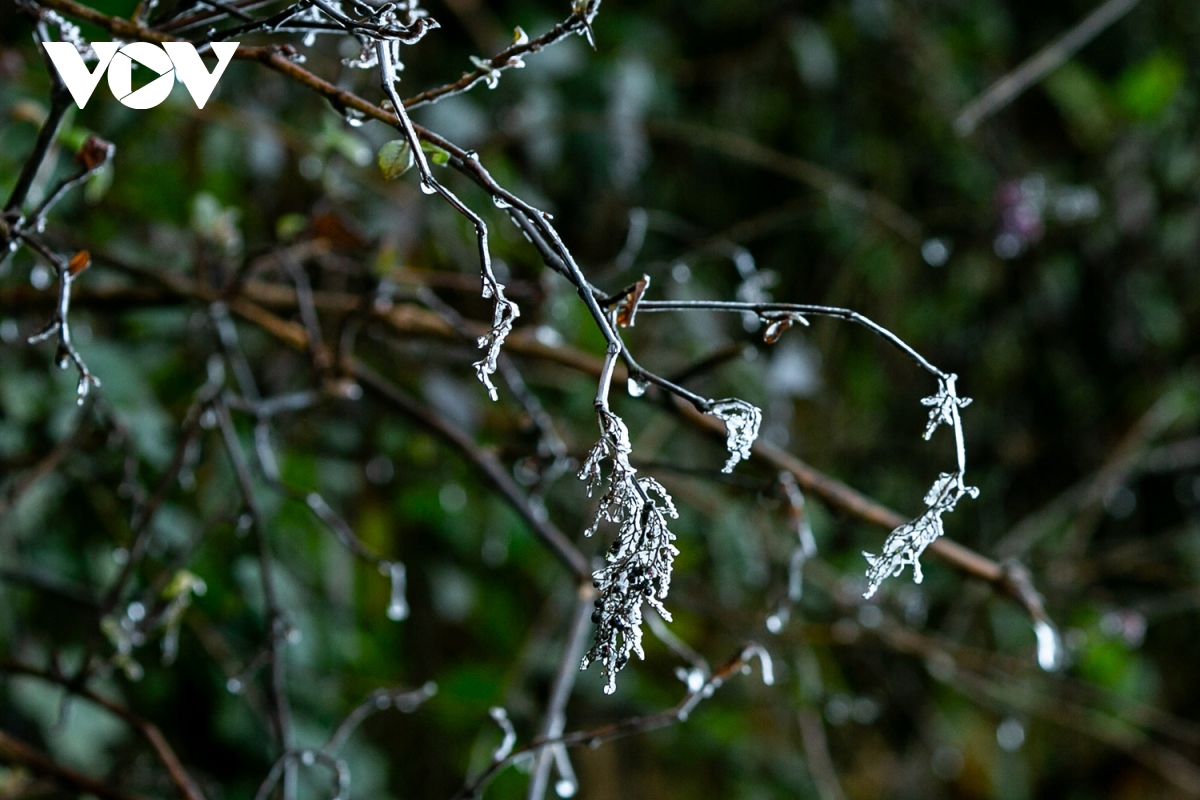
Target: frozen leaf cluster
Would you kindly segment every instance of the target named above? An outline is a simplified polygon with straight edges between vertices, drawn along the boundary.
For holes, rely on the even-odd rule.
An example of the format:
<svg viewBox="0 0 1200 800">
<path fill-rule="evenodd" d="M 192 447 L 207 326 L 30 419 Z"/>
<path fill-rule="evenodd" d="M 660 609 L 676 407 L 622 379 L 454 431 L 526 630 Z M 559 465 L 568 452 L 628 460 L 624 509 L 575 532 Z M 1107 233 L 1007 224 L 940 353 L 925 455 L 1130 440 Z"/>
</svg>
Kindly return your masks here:
<svg viewBox="0 0 1200 800">
<path fill-rule="evenodd" d="M 726 445 L 730 455 L 722 471 L 730 474 L 738 462 L 750 458 L 752 446 L 757 438 L 762 420 L 762 411 L 757 407 L 740 399 L 730 398 L 714 402 L 709 412 L 725 422 L 727 439 Z"/>
<path fill-rule="evenodd" d="M 439 27 L 438 23 L 421 8 L 416 0 L 410 2 L 388 3 L 379 7 L 366 21 L 375 26 L 375 31 L 352 31 L 360 45 L 360 52 L 356 57 L 343 59 L 343 65 L 358 69 L 374 69 L 379 67 L 376 45 L 380 32 L 391 33 L 383 38 L 390 51 L 393 68 L 396 74 L 405 68 L 400 56 L 400 46 L 415 44 L 429 31 Z M 323 0 L 323 4 L 329 6 L 335 15 L 345 15 L 339 0 Z M 322 21 L 316 5 L 309 9 L 314 21 Z M 305 45 L 312 45 L 310 33 Z M 336 22 L 338 17 L 330 15 Z"/>
<path fill-rule="evenodd" d="M 956 429 L 959 417 L 959 410 L 968 406 L 972 402 L 971 398 L 961 398 L 957 396 L 955 386 L 956 376 L 952 374 L 945 377 L 939 378 L 939 388 L 936 394 L 922 399 L 921 404 L 930 408 L 929 419 L 924 434 L 924 439 L 929 440 L 940 425 L 946 425 Z"/>
<path fill-rule="evenodd" d="M 900 574 L 906 566 L 913 566 L 915 582 L 920 583 L 923 577 L 919 561 L 920 556 L 929 545 L 944 533 L 943 514 L 952 511 L 963 496 L 977 497 L 978 488 L 965 486 L 966 456 L 959 411 L 971 403 L 971 398 L 960 398 L 956 391 L 956 374 L 938 374 L 938 393 L 920 400 L 922 404 L 930 409 L 924 437 L 927 441 L 942 424 L 949 427 L 954 431 L 957 456 L 957 472 L 941 473 L 925 497 L 926 510 L 918 517 L 892 531 L 887 538 L 879 555 L 863 552 L 869 563 L 867 574 L 869 584 L 865 595 L 868 599 L 876 592 L 883 580 Z"/>
<path fill-rule="evenodd" d="M 927 509 L 918 517 L 892 531 L 885 541 L 880 554 L 863 553 L 869 564 L 867 574 L 869 585 L 864 597 L 871 598 L 884 580 L 901 574 L 906 566 L 912 566 L 914 582 L 920 583 L 923 579 L 919 558 L 927 547 L 944 533 L 942 515 L 953 510 L 962 497 L 968 495 L 973 498 L 978 495 L 978 488 L 964 486 L 961 473 L 948 473 L 942 472 L 924 498 Z"/>
<path fill-rule="evenodd" d="M 668 530 L 667 517 L 677 518 L 678 514 L 669 495 L 657 480 L 647 477 L 638 478 L 629 460 L 631 449 L 628 431 L 621 417 L 603 409 L 599 413 L 602 435 L 582 465 L 579 476 L 586 483 L 589 495 L 603 483 L 602 465 L 607 459 L 611 466 L 606 489 L 600 500 L 595 520 L 586 533 L 592 535 L 604 519 L 618 525 L 618 534 L 607 554 L 605 567 L 594 573 L 594 583 L 599 593 L 592 619 L 597 626 L 595 642 L 583 659 L 581 668 L 585 669 L 594 661 L 601 661 L 606 681 L 604 692 L 614 693 L 616 674 L 628 663 L 631 652 L 644 659 L 641 628 L 643 604 L 650 604 L 666 621 L 672 619 L 662 602 L 668 594 L 674 557 L 679 552 L 672 543 L 676 537 Z"/>
<path fill-rule="evenodd" d="M 515 320 L 520 314 L 519 307 L 504 296 L 504 287 L 489 274 L 485 274 L 483 280 L 482 296 L 486 299 L 491 298 L 495 300 L 492 329 L 485 335 L 478 337 L 478 346 L 486 351 L 485 357 L 474 364 L 477 376 L 487 389 L 490 397 L 495 402 L 498 398 L 497 390 L 491 379 L 498 367 L 497 363 L 503 342 L 512 330 Z"/>
</svg>

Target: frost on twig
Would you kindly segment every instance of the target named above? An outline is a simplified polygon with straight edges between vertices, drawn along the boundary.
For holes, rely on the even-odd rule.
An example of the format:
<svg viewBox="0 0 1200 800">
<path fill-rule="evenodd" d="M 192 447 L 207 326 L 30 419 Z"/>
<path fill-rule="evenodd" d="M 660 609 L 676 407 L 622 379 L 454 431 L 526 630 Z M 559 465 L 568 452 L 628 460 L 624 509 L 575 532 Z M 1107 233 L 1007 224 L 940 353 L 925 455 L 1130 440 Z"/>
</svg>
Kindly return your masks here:
<svg viewBox="0 0 1200 800">
<path fill-rule="evenodd" d="M 515 319 L 520 315 L 519 307 L 504 296 L 504 287 L 491 274 L 484 272 L 482 296 L 486 299 L 495 297 L 493 325 L 488 333 L 478 338 L 478 346 L 487 351 L 485 357 L 474 364 L 478 378 L 488 390 L 490 398 L 495 402 L 498 398 L 497 390 L 491 379 L 498 367 L 498 359 L 504 340 L 512 330 Z"/>
<path fill-rule="evenodd" d="M 935 395 L 922 399 L 922 404 L 930 408 L 929 420 L 923 437 L 928 440 L 940 425 L 948 425 L 955 433 L 958 470 L 952 473 L 942 472 L 925 497 L 926 510 L 915 519 L 893 530 L 886 539 L 879 555 L 863 552 L 869 564 L 867 576 L 870 583 L 864 597 L 871 598 L 886 578 L 900 575 L 906 566 L 912 565 L 914 581 L 919 584 L 923 578 L 919 560 L 920 556 L 931 543 L 944 534 L 942 515 L 953 510 L 963 496 L 978 497 L 978 488 L 965 485 L 965 449 L 959 410 L 970 404 L 971 398 L 959 398 L 956 392 L 956 375 L 939 375 L 939 388 Z"/>
<path fill-rule="evenodd" d="M 955 388 L 956 376 L 951 375 L 939 379 L 939 390 L 935 395 L 921 399 L 921 404 L 930 408 L 929 418 L 924 435 L 924 440 L 929 440 L 938 427 L 944 424 L 954 428 L 959 424 L 959 410 L 970 405 L 972 398 L 958 398 Z"/>
<path fill-rule="evenodd" d="M 601 498 L 595 520 L 586 533 L 593 534 L 603 519 L 619 525 L 617 537 L 606 556 L 607 566 L 594 573 L 594 583 L 599 592 L 592 618 L 597 626 L 595 642 L 583 659 L 581 668 L 585 669 L 595 660 L 601 661 L 606 679 L 605 694 L 614 693 L 616 675 L 628 662 L 631 652 L 645 658 L 641 643 L 642 605 L 647 602 L 668 622 L 671 617 L 662 602 L 668 594 L 674 557 L 679 552 L 672 543 L 675 537 L 668 529 L 666 517 L 677 518 L 678 514 L 669 495 L 658 481 L 650 477 L 639 478 L 628 460 L 631 449 L 628 431 L 623 421 L 607 409 L 599 412 L 602 434 L 600 440 L 589 453 L 579 473 L 580 479 L 586 482 L 589 494 L 603 482 L 601 466 L 606 459 L 612 461 L 607 489 Z"/>
<path fill-rule="evenodd" d="M 735 397 L 714 402 L 709 411 L 725 423 L 727 436 L 726 445 L 730 455 L 722 470 L 723 473 L 731 473 L 738 462 L 750 458 L 752 446 L 757 438 L 762 420 L 762 411 L 755 406 Z"/>
</svg>

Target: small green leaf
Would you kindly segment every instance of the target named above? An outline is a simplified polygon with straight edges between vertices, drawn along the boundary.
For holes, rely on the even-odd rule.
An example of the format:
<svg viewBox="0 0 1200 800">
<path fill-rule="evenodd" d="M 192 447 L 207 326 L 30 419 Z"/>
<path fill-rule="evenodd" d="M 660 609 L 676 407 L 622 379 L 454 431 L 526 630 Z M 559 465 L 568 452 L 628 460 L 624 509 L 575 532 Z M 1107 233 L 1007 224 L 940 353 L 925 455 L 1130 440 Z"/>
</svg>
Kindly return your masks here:
<svg viewBox="0 0 1200 800">
<path fill-rule="evenodd" d="M 388 180 L 393 180 L 401 176 L 413 166 L 413 157 L 407 141 L 400 139 L 387 141 L 380 149 L 377 156 L 377 162 L 384 178 Z"/>
<path fill-rule="evenodd" d="M 1180 57 L 1168 52 L 1160 52 L 1126 69 L 1116 83 L 1117 96 L 1124 110 L 1135 119 L 1148 119 L 1158 116 L 1173 100 L 1185 80 L 1185 67 Z"/>
<path fill-rule="evenodd" d="M 446 165 L 450 159 L 450 153 L 444 149 L 432 144 L 428 142 L 421 142 L 422 149 L 426 154 L 430 162 L 435 165 L 442 166 Z"/>
<path fill-rule="evenodd" d="M 296 213 L 291 213 L 283 215 L 277 219 L 275 228 L 277 237 L 281 240 L 286 240 L 291 239 L 301 234 L 306 228 L 308 223 L 304 215 Z"/>
</svg>

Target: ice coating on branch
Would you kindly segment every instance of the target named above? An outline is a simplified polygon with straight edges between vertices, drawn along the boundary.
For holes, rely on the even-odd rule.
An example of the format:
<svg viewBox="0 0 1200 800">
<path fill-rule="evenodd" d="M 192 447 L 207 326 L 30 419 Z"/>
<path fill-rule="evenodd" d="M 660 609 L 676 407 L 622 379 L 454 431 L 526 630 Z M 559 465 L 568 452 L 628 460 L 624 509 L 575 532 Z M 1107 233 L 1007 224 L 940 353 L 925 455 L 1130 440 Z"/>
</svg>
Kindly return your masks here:
<svg viewBox="0 0 1200 800">
<path fill-rule="evenodd" d="M 470 58 L 472 64 L 477 70 L 483 72 L 483 78 L 487 87 L 491 89 L 497 88 L 501 74 L 500 70 L 496 69 L 493 65 L 490 59 L 481 58 L 473 55 Z M 522 62 L 520 66 L 525 66 Z"/>
<path fill-rule="evenodd" d="M 517 735 L 505 708 L 498 706 L 489 708 L 489 715 L 500 728 L 503 735 L 502 741 L 493 752 L 493 762 L 501 762 L 510 755 L 517 740 Z"/>
<path fill-rule="evenodd" d="M 732 398 L 713 402 L 710 413 L 722 420 L 726 425 L 727 440 L 726 445 L 730 455 L 722 470 L 723 473 L 731 473 L 737 463 L 750 457 L 753 444 L 757 438 L 762 420 L 762 413 L 760 409 L 740 399 Z"/>
<path fill-rule="evenodd" d="M 592 535 L 604 519 L 619 525 L 617 537 L 606 554 L 606 566 L 592 575 L 599 594 L 592 618 L 597 627 L 595 642 L 582 661 L 581 668 L 585 669 L 594 661 L 601 661 L 606 679 L 605 694 L 614 693 L 616 674 L 628 663 L 631 652 L 644 659 L 641 628 L 643 604 L 650 604 L 667 622 L 672 618 L 662 602 L 668 594 L 674 557 L 679 552 L 672 543 L 676 537 L 668 530 L 667 517 L 677 518 L 678 514 L 669 495 L 659 482 L 649 477 L 638 478 L 628 459 L 631 449 L 628 431 L 621 418 L 606 410 L 600 410 L 601 438 L 589 453 L 578 475 L 586 483 L 589 495 L 603 482 L 601 466 L 606 459 L 612 463 L 605 493 L 601 496 L 596 518 L 585 534 Z"/>
<path fill-rule="evenodd" d="M 491 379 L 498 367 L 497 362 L 504 340 L 512 330 L 515 319 L 520 315 L 519 307 L 504 296 L 504 286 L 489 275 L 485 274 L 483 281 L 482 297 L 487 298 L 495 298 L 493 325 L 488 333 L 478 338 L 478 346 L 487 351 L 485 357 L 474 364 L 478 378 L 488 390 L 490 398 L 495 402 L 498 398 L 497 390 Z"/>
</svg>

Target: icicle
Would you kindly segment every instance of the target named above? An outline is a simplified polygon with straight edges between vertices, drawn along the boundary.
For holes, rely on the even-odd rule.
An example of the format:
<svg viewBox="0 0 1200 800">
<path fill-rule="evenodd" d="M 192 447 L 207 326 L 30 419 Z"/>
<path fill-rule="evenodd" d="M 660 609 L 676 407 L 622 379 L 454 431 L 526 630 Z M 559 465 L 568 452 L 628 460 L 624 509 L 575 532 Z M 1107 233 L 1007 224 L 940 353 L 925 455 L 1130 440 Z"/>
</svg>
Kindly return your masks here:
<svg viewBox="0 0 1200 800">
<path fill-rule="evenodd" d="M 510 755 L 517 740 L 517 735 L 505 709 L 499 706 L 489 708 L 489 714 L 503 732 L 503 739 L 493 753 L 492 757 L 494 762 L 502 761 Z"/>
<path fill-rule="evenodd" d="M 406 569 L 404 563 L 397 562 L 384 562 L 380 564 L 380 572 L 389 576 L 391 581 L 391 597 L 386 613 L 387 617 L 394 621 L 401 621 L 408 618 L 410 610 L 406 597 Z"/>
<path fill-rule="evenodd" d="M 1058 631 L 1047 619 L 1037 619 L 1034 623 L 1034 629 L 1037 642 L 1037 658 L 1039 666 L 1045 671 L 1051 672 L 1061 669 L 1063 665 L 1063 649 L 1061 637 Z"/>
</svg>

